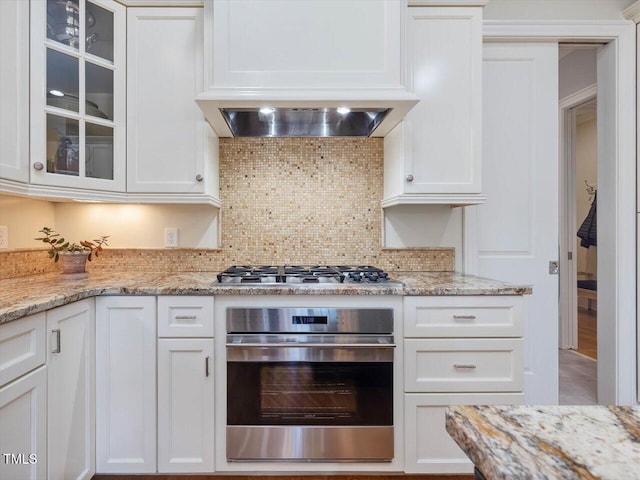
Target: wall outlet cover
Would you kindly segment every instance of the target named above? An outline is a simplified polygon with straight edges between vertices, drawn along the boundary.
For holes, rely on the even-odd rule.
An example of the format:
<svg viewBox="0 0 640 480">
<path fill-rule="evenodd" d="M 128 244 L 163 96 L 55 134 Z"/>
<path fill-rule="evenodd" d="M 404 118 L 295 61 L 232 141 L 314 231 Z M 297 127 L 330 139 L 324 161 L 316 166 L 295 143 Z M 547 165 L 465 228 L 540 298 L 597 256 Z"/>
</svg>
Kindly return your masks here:
<svg viewBox="0 0 640 480">
<path fill-rule="evenodd" d="M 174 248 L 179 246 L 178 237 L 178 228 L 174 227 L 166 227 L 164 230 L 164 246 L 168 248 Z"/>
<path fill-rule="evenodd" d="M 9 247 L 8 230 L 8 226 L 0 226 L 0 249 L 6 249 Z"/>
</svg>

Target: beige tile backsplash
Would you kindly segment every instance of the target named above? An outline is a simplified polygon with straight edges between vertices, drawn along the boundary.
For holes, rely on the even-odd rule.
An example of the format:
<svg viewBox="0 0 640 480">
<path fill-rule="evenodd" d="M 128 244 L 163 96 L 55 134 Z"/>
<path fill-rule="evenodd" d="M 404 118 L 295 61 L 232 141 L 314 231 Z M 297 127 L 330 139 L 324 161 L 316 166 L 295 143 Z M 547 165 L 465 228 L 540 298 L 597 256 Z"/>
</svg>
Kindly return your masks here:
<svg viewBox="0 0 640 480">
<path fill-rule="evenodd" d="M 382 214 L 380 204 L 383 186 L 383 140 L 379 138 L 237 139 L 220 139 L 220 198 L 222 202 L 220 250 L 182 249 L 108 249 L 88 268 L 143 268 L 160 271 L 218 271 L 233 264 L 371 264 L 388 270 L 439 271 L 454 270 L 454 248 L 382 249 Z M 5 278 L 49 271 L 55 268 L 43 250 L 25 250 L 0 253 L 0 274 Z"/>
</svg>

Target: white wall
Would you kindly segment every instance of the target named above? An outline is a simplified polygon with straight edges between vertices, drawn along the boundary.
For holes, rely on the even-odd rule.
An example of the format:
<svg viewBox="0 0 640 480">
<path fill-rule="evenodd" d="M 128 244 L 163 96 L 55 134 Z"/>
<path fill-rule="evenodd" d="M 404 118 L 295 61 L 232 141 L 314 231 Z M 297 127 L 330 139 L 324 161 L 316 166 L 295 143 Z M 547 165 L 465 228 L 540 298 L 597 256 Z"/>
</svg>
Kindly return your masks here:
<svg viewBox="0 0 640 480">
<path fill-rule="evenodd" d="M 44 246 L 42 242 L 35 241 L 34 237 L 39 236 L 38 231 L 45 227 L 53 227 L 55 224 L 55 209 L 52 203 L 45 201 L 4 195 L 0 195 L 0 225 L 8 227 L 9 249 L 24 248 Z"/>
<path fill-rule="evenodd" d="M 634 2 L 634 0 L 491 0 L 484 9 L 484 18 L 488 20 L 518 19 L 527 20 L 623 20 L 622 11 Z"/>
<path fill-rule="evenodd" d="M 597 82 L 597 47 L 592 48 L 576 50 L 560 59 L 559 66 L 559 100 L 572 94 Z"/>
<path fill-rule="evenodd" d="M 175 227 L 179 229 L 179 246 L 193 248 L 216 248 L 218 234 L 217 209 L 204 205 L 155 205 L 117 204 L 59 203 L 55 205 L 56 230 L 72 241 L 95 239 L 100 235 L 109 235 L 109 247 L 122 248 L 164 248 L 164 227 Z"/>
<path fill-rule="evenodd" d="M 584 183 L 585 179 L 590 185 L 597 185 L 597 123 L 596 118 L 577 125 L 576 134 L 576 213 L 577 228 L 579 228 L 589 211 L 591 204 Z M 592 279 L 597 279 L 597 247 L 592 246 L 587 249 L 580 246 L 580 239 L 576 237 L 576 245 L 577 269 L 578 273 L 583 272 L 592 274 Z M 587 299 L 579 298 L 579 306 L 584 307 L 588 305 Z M 579 275 L 578 278 L 588 278 Z"/>
<path fill-rule="evenodd" d="M 401 205 L 385 209 L 384 224 L 385 246 L 391 248 L 414 247 L 455 247 L 455 271 L 462 271 L 463 260 L 462 255 L 462 208 L 452 208 L 447 205 Z"/>
</svg>

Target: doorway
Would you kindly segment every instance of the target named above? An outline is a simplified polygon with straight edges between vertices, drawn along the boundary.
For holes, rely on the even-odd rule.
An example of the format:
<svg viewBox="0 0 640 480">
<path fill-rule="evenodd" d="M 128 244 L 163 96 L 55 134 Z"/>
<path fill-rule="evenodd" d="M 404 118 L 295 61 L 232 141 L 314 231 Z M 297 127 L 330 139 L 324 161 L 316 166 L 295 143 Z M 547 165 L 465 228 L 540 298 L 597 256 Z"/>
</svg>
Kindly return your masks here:
<svg viewBox="0 0 640 480">
<path fill-rule="evenodd" d="M 598 165 L 597 148 L 597 88 L 595 83 L 574 91 L 579 86 L 573 78 L 575 70 L 581 71 L 581 81 L 595 81 L 597 77 L 596 46 L 577 47 L 560 45 L 560 93 L 567 94 L 560 101 L 560 164 L 561 168 L 560 195 L 560 254 L 564 261 L 561 269 L 560 288 L 559 383 L 559 404 L 586 405 L 597 404 L 597 169 Z"/>
<path fill-rule="evenodd" d="M 495 123 L 483 122 L 483 188 L 488 198 L 486 205 L 465 208 L 464 229 L 465 272 L 532 285 L 534 294 L 525 298 L 525 401 L 529 403 L 558 403 L 558 333 L 563 333 L 558 321 L 558 277 L 552 278 L 550 261 L 558 259 L 558 231 L 555 236 L 546 231 L 558 224 L 557 212 L 547 208 L 550 201 L 558 198 L 558 172 L 562 175 L 558 155 L 558 108 L 557 72 L 549 62 L 554 58 L 558 65 L 558 43 L 605 43 L 597 53 L 598 139 L 598 157 L 603 164 L 598 168 L 599 206 L 608 213 L 600 219 L 599 247 L 610 254 L 598 258 L 598 310 L 602 316 L 598 330 L 598 402 L 605 404 L 636 404 L 636 317 L 635 238 L 636 220 L 635 197 L 635 26 L 627 22 L 605 22 L 601 24 L 573 22 L 533 22 L 525 24 L 500 21 L 484 26 L 485 48 L 492 43 L 502 46 L 501 59 L 488 59 L 494 67 L 503 69 L 503 75 L 482 84 L 496 87 L 483 97 L 483 105 L 501 105 L 515 122 L 498 124 L 501 130 L 485 128 Z M 500 183 L 485 182 L 491 169 L 510 167 L 515 159 L 522 163 L 525 155 L 531 160 L 513 179 L 503 174 Z M 516 262 L 540 257 L 531 275 Z M 548 74 L 556 73 L 551 85 L 549 75 L 536 78 L 537 63 L 547 66 Z M 555 50 L 531 52 L 533 46 L 543 46 L 543 42 L 555 43 Z M 547 215 L 546 230 L 535 228 L 534 222 L 542 214 Z M 552 90 L 555 94 L 555 114 L 549 114 L 547 107 L 552 100 L 545 95 Z M 491 214 L 506 220 L 496 227 L 495 223 L 483 221 Z M 546 179 L 538 189 L 532 174 L 539 176 L 543 168 Z M 518 133 L 521 137 L 518 151 L 507 150 Z M 518 82 L 498 83 L 509 73 Z M 540 247 L 555 242 L 554 251 L 542 251 Z M 550 315 L 544 309 L 555 303 L 556 315 Z M 526 224 L 514 222 L 507 215 L 517 219 L 530 219 Z M 548 162 L 554 162 L 555 170 L 547 169 Z M 522 178 L 531 178 L 530 184 L 523 184 Z M 560 255 L 561 270 L 566 260 Z M 508 109 L 519 107 L 513 114 Z M 508 93 L 510 102 L 503 100 Z"/>
</svg>

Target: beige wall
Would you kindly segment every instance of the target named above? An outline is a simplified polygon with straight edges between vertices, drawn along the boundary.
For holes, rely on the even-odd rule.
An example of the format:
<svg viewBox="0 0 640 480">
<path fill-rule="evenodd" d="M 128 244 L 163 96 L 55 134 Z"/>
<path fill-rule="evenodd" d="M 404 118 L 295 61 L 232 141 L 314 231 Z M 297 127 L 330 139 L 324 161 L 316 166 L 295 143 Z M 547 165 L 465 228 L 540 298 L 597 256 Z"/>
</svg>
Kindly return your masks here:
<svg viewBox="0 0 640 480">
<path fill-rule="evenodd" d="M 91 240 L 100 235 L 109 235 L 109 246 L 113 248 L 164 248 L 164 227 L 178 227 L 179 246 L 189 248 L 217 248 L 217 217 L 218 209 L 203 205 L 154 205 L 118 204 L 59 203 L 55 205 L 56 230 L 73 241 L 84 239 Z"/>
<path fill-rule="evenodd" d="M 576 133 L 576 217 L 577 227 L 578 229 L 590 210 L 591 202 L 584 183 L 585 179 L 590 185 L 597 185 L 597 122 L 595 118 L 577 125 Z M 592 246 L 587 249 L 580 246 L 580 239 L 576 237 L 577 272 L 591 273 L 593 279 L 597 278 L 597 247 Z M 581 299 L 580 306 L 587 306 L 586 300 Z M 578 275 L 580 279 L 587 277 Z"/>
<path fill-rule="evenodd" d="M 46 201 L 4 195 L 0 195 L 0 225 L 8 227 L 9 249 L 25 248 L 42 246 L 42 243 L 34 240 L 34 237 L 39 236 L 37 232 L 45 226 L 52 227 L 55 225 L 55 211 L 54 204 Z"/>
<path fill-rule="evenodd" d="M 117 248 L 164 248 L 164 227 L 175 227 L 179 228 L 179 246 L 187 248 L 218 248 L 218 209 L 203 205 L 155 205 L 79 203 L 73 202 L 58 203 L 4 195 L 0 195 L 0 225 L 9 226 L 9 249 L 36 247 L 43 245 L 33 239 L 42 227 L 47 226 L 53 228 L 69 241 L 92 240 L 100 235 L 109 235 L 109 246 Z"/>
</svg>

